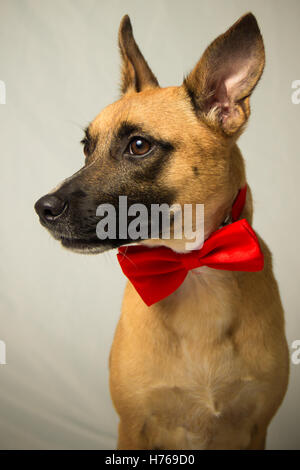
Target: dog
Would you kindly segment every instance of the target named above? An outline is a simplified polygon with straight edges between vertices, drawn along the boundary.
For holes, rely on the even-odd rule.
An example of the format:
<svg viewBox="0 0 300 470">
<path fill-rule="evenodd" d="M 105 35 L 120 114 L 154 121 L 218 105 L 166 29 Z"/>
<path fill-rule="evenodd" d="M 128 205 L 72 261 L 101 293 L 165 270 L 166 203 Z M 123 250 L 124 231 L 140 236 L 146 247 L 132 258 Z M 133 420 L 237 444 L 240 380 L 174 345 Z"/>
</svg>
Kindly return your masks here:
<svg viewBox="0 0 300 470">
<path fill-rule="evenodd" d="M 252 223 L 252 195 L 246 180 L 244 161 L 236 142 L 244 129 L 250 114 L 250 97 L 263 72 L 265 60 L 263 40 L 255 17 L 248 12 L 208 47 L 194 68 L 185 78 L 181 86 L 161 88 L 135 41 L 130 20 L 127 14 L 121 21 L 119 32 L 119 45 L 122 63 L 121 78 L 121 98 L 104 109 L 87 127 L 83 141 L 85 166 L 38 201 L 35 206 L 41 222 L 64 247 L 82 253 L 100 253 L 112 248 L 137 247 L 147 250 L 168 250 L 168 254 L 186 254 L 185 239 L 150 238 L 136 241 L 128 237 L 100 240 L 96 234 L 98 204 L 106 203 L 118 207 L 118 195 L 126 195 L 130 204 L 141 203 L 148 207 L 152 204 L 205 204 L 204 239 L 211 240 L 211 234 L 220 233 L 242 188 L 246 197 L 237 219 Z M 174 291 L 148 307 L 130 281 L 126 286 L 121 315 L 116 331 L 110 355 L 110 387 L 113 404 L 120 418 L 119 426 L 118 449 L 264 449 L 268 425 L 281 403 L 287 389 L 289 368 L 288 349 L 285 336 L 284 315 L 277 284 L 273 274 L 271 253 L 263 240 L 257 236 L 264 263 L 264 268 L 253 272 L 245 270 L 216 269 L 205 265 L 188 271 L 184 280 Z M 234 226 L 230 220 L 226 230 Z"/>
</svg>

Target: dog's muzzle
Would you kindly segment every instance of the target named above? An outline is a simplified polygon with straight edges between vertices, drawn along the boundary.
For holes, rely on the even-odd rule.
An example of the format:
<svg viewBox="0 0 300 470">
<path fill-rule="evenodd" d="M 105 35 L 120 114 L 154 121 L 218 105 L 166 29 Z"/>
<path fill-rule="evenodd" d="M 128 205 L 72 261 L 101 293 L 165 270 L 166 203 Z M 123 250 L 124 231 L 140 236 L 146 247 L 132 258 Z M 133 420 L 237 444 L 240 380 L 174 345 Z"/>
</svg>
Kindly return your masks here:
<svg viewBox="0 0 300 470">
<path fill-rule="evenodd" d="M 48 229 L 52 236 L 61 242 L 64 247 L 80 253 L 100 253 L 119 245 L 109 240 L 100 240 L 96 235 L 96 227 L 97 219 L 93 216 L 89 216 L 90 220 L 90 224 L 82 224 L 88 217 L 87 213 L 84 217 L 81 211 L 76 214 L 76 209 L 68 197 L 64 197 L 64 193 L 60 192 L 58 193 L 51 193 L 44 196 L 37 201 L 34 207 L 39 217 L 41 224 Z"/>
</svg>

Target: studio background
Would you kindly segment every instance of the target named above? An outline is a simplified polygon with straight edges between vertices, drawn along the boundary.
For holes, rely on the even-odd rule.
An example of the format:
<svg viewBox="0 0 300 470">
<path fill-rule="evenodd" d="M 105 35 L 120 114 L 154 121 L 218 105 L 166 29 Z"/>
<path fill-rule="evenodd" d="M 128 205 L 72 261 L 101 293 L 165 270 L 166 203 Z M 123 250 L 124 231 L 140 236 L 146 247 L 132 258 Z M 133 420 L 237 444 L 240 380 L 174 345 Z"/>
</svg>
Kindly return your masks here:
<svg viewBox="0 0 300 470">
<path fill-rule="evenodd" d="M 6 84 L 6 104 L 0 104 L 1 271 L 0 294 L 0 339 L 6 343 L 7 365 L 0 365 L 0 449 L 110 449 L 115 447 L 118 421 L 109 396 L 108 377 L 108 357 L 120 309 L 125 280 L 117 264 L 114 252 L 95 256 L 82 256 L 64 250 L 40 225 L 33 209 L 34 202 L 63 179 L 83 166 L 83 154 L 79 142 L 83 136 L 82 129 L 107 105 L 119 97 L 119 60 L 117 33 L 121 18 L 126 12 L 131 16 L 136 40 L 162 86 L 179 85 L 210 42 L 248 10 L 256 15 L 264 37 L 267 61 L 264 75 L 251 100 L 252 114 L 248 128 L 239 143 L 247 165 L 248 181 L 253 191 L 255 206 L 254 227 L 267 242 L 273 253 L 275 270 L 285 308 L 288 343 L 300 338 L 299 289 L 299 128 L 300 106 L 292 103 L 292 82 L 300 78 L 299 44 L 300 1 L 252 0 L 121 1 L 83 0 L 0 0 L 0 79 Z M 284 402 L 269 428 L 267 443 L 269 449 L 300 449 L 300 365 L 291 365 L 290 384 Z"/>
</svg>

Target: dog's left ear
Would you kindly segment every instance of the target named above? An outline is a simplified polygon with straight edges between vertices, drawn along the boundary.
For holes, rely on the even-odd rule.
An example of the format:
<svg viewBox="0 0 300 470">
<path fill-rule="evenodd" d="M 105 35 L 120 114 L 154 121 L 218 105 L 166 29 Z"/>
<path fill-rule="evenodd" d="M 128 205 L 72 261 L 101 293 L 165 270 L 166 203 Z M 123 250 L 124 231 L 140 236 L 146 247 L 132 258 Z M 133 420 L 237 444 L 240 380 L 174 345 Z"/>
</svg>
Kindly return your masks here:
<svg viewBox="0 0 300 470">
<path fill-rule="evenodd" d="M 119 46 L 122 60 L 121 83 L 121 93 L 124 94 L 131 91 L 139 92 L 148 88 L 154 88 L 159 86 L 158 81 L 148 65 L 135 41 L 129 16 L 125 15 L 121 21 L 119 31 Z"/>
<path fill-rule="evenodd" d="M 187 91 L 198 115 L 214 128 L 221 130 L 228 135 L 232 135 L 240 133 L 250 114 L 249 98 L 260 78 L 264 69 L 265 58 L 263 40 L 256 20 L 253 14 L 249 13 L 240 18 L 229 30 L 220 36 L 207 48 L 202 57 L 190 74 L 185 79 L 183 85 Z"/>
</svg>

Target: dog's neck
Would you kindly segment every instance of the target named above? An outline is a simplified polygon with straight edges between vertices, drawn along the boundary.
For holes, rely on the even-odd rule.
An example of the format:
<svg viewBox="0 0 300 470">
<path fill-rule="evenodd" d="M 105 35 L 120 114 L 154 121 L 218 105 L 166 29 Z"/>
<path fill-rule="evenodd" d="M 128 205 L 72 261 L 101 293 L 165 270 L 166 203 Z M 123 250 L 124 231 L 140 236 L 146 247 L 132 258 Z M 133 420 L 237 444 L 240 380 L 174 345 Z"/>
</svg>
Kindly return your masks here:
<svg viewBox="0 0 300 470">
<path fill-rule="evenodd" d="M 211 234 L 220 228 L 231 223 L 232 223 L 232 207 L 239 191 L 239 189 L 226 198 L 222 200 L 213 201 L 213 203 L 209 201 L 205 208 L 204 240 L 207 240 Z M 190 251 L 185 246 L 191 241 L 185 238 L 184 238 L 179 240 L 173 239 L 168 240 L 168 239 L 163 240 L 159 239 L 150 239 L 142 241 L 141 243 L 151 247 L 160 246 L 165 246 L 172 249 L 174 252 L 183 253 Z M 247 185 L 247 192 L 245 204 L 238 219 L 245 218 L 251 225 L 252 219 L 252 199 L 249 187 Z M 245 186 L 245 183 L 239 187 Z"/>
<path fill-rule="evenodd" d="M 168 337 L 170 335 L 179 341 L 188 344 L 196 344 L 200 337 L 206 337 L 208 342 L 213 342 L 220 341 L 226 336 L 226 332 L 233 326 L 236 320 L 236 315 L 235 310 L 232 306 L 236 300 L 234 296 L 238 273 L 227 271 L 221 271 L 206 267 L 201 267 L 189 272 L 183 284 L 171 295 L 167 297 L 160 302 L 152 306 L 151 313 L 151 318 L 155 317 L 160 326 L 156 330 L 163 329 Z"/>
</svg>

